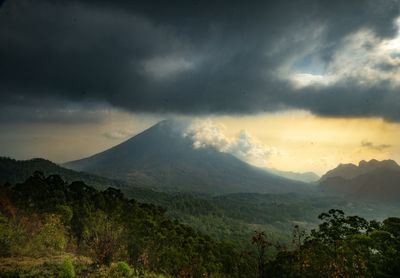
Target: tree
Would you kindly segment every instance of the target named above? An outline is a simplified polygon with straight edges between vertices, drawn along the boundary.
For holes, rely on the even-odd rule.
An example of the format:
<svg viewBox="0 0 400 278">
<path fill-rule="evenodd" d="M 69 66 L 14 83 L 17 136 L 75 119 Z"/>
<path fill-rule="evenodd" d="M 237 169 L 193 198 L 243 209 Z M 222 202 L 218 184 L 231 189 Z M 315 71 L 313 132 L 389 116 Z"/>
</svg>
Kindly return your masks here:
<svg viewBox="0 0 400 278">
<path fill-rule="evenodd" d="M 265 270 L 266 266 L 266 262 L 267 248 L 271 246 L 272 245 L 271 243 L 267 241 L 266 236 L 264 232 L 261 232 L 255 231 L 251 241 L 252 243 L 256 248 L 256 256 L 258 273 L 258 277 L 262 278 L 266 277 L 266 272 Z"/>
<path fill-rule="evenodd" d="M 110 265 L 113 260 L 118 253 L 124 248 L 124 244 L 122 240 L 122 236 L 123 228 L 119 223 L 107 215 L 100 211 L 99 211 L 92 217 L 92 224 L 90 233 L 87 239 L 87 243 L 89 247 L 89 250 L 92 256 L 98 264 Z"/>
</svg>

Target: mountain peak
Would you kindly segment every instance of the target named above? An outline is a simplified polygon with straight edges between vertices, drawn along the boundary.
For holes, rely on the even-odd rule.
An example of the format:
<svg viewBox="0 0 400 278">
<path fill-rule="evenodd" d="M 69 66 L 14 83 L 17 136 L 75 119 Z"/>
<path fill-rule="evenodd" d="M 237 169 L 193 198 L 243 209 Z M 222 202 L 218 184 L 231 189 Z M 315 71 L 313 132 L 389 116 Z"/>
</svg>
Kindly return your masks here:
<svg viewBox="0 0 400 278">
<path fill-rule="evenodd" d="M 142 132 L 143 133 L 148 132 L 146 133 L 153 132 L 164 132 L 178 134 L 178 133 L 182 134 L 183 129 L 187 126 L 186 122 L 182 120 L 170 119 L 166 119 L 160 121 L 149 128 Z M 132 136 L 135 137 L 137 136 Z"/>
<path fill-rule="evenodd" d="M 151 127 L 152 128 L 160 128 L 177 129 L 183 128 L 188 125 L 187 121 L 183 120 L 179 120 L 171 118 L 167 119 L 165 119 L 160 121 Z"/>
<path fill-rule="evenodd" d="M 375 166 L 381 163 L 379 162 L 381 161 L 379 161 L 375 159 L 371 159 L 370 161 L 362 160 L 359 162 L 358 166 L 361 167 Z M 382 162 L 384 162 L 383 160 Z"/>
</svg>

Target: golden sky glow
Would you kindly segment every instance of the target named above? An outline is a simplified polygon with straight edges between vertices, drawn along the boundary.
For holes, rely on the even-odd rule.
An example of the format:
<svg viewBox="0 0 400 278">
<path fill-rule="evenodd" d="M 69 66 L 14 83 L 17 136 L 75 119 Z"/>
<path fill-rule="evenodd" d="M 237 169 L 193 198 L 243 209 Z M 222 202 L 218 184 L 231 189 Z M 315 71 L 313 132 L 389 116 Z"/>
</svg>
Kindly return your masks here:
<svg viewBox="0 0 400 278">
<path fill-rule="evenodd" d="M 400 124 L 394 123 L 389 123 L 377 118 L 361 118 L 357 119 L 339 118 L 322 118 L 303 111 L 292 111 L 282 113 L 247 116 L 230 116 L 196 117 L 197 121 L 208 121 L 220 127 L 221 131 L 226 138 L 238 138 L 240 132 L 245 131 L 258 145 L 271 152 L 262 163 L 252 163 L 257 165 L 283 170 L 300 172 L 313 171 L 320 175 L 342 163 L 357 163 L 361 160 L 378 159 L 393 159 L 400 163 Z M 131 137 L 156 123 L 166 117 L 142 114 L 132 114 L 112 109 L 99 112 L 99 122 L 93 123 L 64 125 L 50 124 L 33 124 L 23 127 L 10 125 L 3 128 L 8 130 L 0 136 L 1 154 L 19 159 L 26 159 L 34 157 L 44 157 L 59 163 L 88 156 L 109 148 Z"/>
<path fill-rule="evenodd" d="M 374 158 L 379 160 L 391 158 L 400 161 L 400 150 L 399 146 L 400 130 L 399 124 L 385 122 L 381 119 L 371 118 L 350 119 L 340 118 L 323 118 L 312 115 L 306 112 L 294 111 L 283 113 L 241 117 L 219 117 L 214 120 L 224 125 L 226 133 L 230 136 L 235 136 L 242 128 L 267 147 L 275 148 L 276 152 L 271 154 L 268 160 L 268 167 L 276 168 L 281 170 L 300 171 L 314 171 L 320 175 L 340 163 L 357 163 L 361 160 L 368 160 Z"/>
<path fill-rule="evenodd" d="M 65 124 L 61 125 L 56 123 L 38 123 L 23 125 L 10 124 L 1 126 L 1 130 L 7 131 L 0 134 L 0 152 L 2 156 L 9 156 L 16 159 L 29 159 L 35 157 L 43 157 L 58 163 L 65 162 L 89 156 L 118 144 L 132 136 L 140 132 L 161 120 L 162 118 L 150 116 L 134 115 L 114 109 L 109 109 L 102 111 L 98 111 L 98 122 L 88 123 L 79 123 Z"/>
</svg>

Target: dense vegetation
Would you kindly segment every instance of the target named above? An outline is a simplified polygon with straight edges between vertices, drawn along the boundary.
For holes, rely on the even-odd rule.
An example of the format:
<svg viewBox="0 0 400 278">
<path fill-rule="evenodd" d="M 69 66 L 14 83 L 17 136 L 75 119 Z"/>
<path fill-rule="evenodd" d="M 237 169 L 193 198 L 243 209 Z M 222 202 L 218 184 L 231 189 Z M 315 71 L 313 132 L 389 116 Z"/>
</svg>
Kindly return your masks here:
<svg viewBox="0 0 400 278">
<path fill-rule="evenodd" d="M 162 208 L 126 199 L 119 190 L 111 188 L 101 192 L 81 182 L 74 182 L 67 184 L 57 175 L 44 177 L 39 171 L 23 183 L 12 186 L 2 187 L 1 202 L 0 250 L 3 257 L 56 255 L 65 252 L 88 257 L 96 266 L 109 265 L 113 262 L 127 261 L 137 274 L 151 272 L 174 276 L 183 275 L 199 276 L 212 274 L 233 277 L 238 271 L 239 264 L 237 252 L 230 245 L 215 241 L 196 232 L 188 226 L 183 225 L 166 217 Z M 84 273 L 90 269 L 80 271 Z"/>
<path fill-rule="evenodd" d="M 134 199 L 139 202 L 151 204 L 165 208 L 167 216 L 190 226 L 197 231 L 210 236 L 214 239 L 228 241 L 241 249 L 250 247 L 249 239 L 255 230 L 265 230 L 269 239 L 290 245 L 293 226 L 297 225 L 308 231 L 318 225 L 317 215 L 332 208 L 341 208 L 348 214 L 357 215 L 370 219 L 377 219 L 382 220 L 388 215 L 400 215 L 400 207 L 363 202 L 355 202 L 336 197 L 331 197 L 315 194 L 297 194 L 293 193 L 281 194 L 236 193 L 227 195 L 213 196 L 204 194 L 164 192 L 158 192 L 119 180 L 113 180 L 82 172 L 78 172 L 61 167 L 56 164 L 44 159 L 34 159 L 26 161 L 20 161 L 0 157 L 0 184 L 7 182 L 13 184 L 24 181 L 36 170 L 40 170 L 46 175 L 59 175 L 64 181 L 69 182 L 79 180 L 99 190 L 103 190 L 109 187 L 119 188 L 126 197 Z"/>
<path fill-rule="evenodd" d="M 400 218 L 388 218 L 382 222 L 369 221 L 357 216 L 347 216 L 340 210 L 332 209 L 327 213 L 323 213 L 319 217 L 322 222 L 317 229 L 311 231 L 310 235 L 306 236 L 304 232 L 296 229 L 293 237 L 296 247 L 294 251 L 281 250 L 274 259 L 268 263 L 261 264 L 259 268 L 263 277 L 277 277 L 398 277 L 400 270 Z M 261 244 L 266 245 L 266 241 L 261 240 Z"/>
<path fill-rule="evenodd" d="M 144 197 L 138 191 L 132 192 L 124 190 L 126 195 L 167 208 L 167 215 L 189 225 L 199 231 L 216 239 L 230 241 L 241 248 L 250 246 L 249 239 L 255 230 L 264 230 L 270 240 L 277 241 L 290 245 L 293 227 L 297 225 L 302 229 L 309 231 L 317 226 L 319 222 L 318 215 L 332 208 L 341 208 L 348 214 L 361 216 L 370 219 L 382 220 L 388 215 L 400 215 L 400 210 L 399 206 L 390 206 L 376 203 L 358 202 L 352 202 L 342 198 L 316 195 L 302 195 L 293 193 L 285 194 L 272 194 L 240 193 L 218 196 L 197 195 L 180 193 L 151 195 L 151 198 Z"/>
<path fill-rule="evenodd" d="M 289 219 L 299 217 L 285 207 L 283 200 L 294 197 L 279 195 L 231 195 L 207 199 L 185 195 L 176 195 L 170 206 L 192 218 L 193 223 L 211 226 L 219 221 L 227 221 L 212 229 L 233 228 L 224 232 L 225 238 L 220 240 L 208 236 L 168 216 L 163 208 L 127 199 L 119 190 L 112 188 L 100 191 L 81 182 L 66 183 L 57 175 L 44 176 L 41 172 L 36 172 L 24 182 L 14 185 L 7 184 L 0 187 L 0 275 L 7 277 L 24 276 L 67 277 L 82 276 L 105 277 L 125 277 L 129 276 L 150 277 L 154 276 L 179 277 L 397 277 L 400 272 L 400 219 L 391 217 L 380 222 L 355 216 L 346 216 L 343 211 L 334 209 L 319 215 L 319 225 L 308 234 L 301 226 L 287 227 L 287 233 L 292 233 L 292 242 L 286 244 L 272 236 L 270 232 L 275 227 L 260 224 L 240 228 L 243 222 L 235 222 L 234 214 L 238 214 L 237 218 L 246 219 L 250 222 L 274 221 L 272 214 L 265 219 L 256 217 L 267 207 L 274 208 L 266 200 L 280 204 L 273 210 L 277 215 L 281 211 L 283 217 Z M 231 240 L 240 240 L 246 235 L 248 245 L 234 245 Z M 251 215 L 251 207 L 240 207 L 243 200 L 254 205 L 254 216 Z M 229 218 L 223 218 L 228 209 L 233 209 Z M 233 227 L 248 231 L 242 234 Z M 27 270 L 27 265 L 35 265 Z"/>
</svg>

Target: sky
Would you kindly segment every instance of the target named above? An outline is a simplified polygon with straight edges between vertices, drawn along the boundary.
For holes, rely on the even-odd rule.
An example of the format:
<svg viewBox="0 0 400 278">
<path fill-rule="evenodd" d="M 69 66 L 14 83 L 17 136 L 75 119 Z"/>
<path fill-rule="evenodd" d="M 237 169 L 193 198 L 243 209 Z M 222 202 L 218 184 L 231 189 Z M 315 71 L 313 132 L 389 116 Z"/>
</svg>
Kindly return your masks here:
<svg viewBox="0 0 400 278">
<path fill-rule="evenodd" d="M 198 1 L 24 0 L 7 0 L 0 3 L 0 155 L 21 159 L 41 156 L 60 163 L 87 156 L 120 143 L 165 118 L 181 118 L 192 122 L 186 131 L 195 141 L 194 147 L 213 146 L 258 166 L 298 172 L 311 171 L 321 174 L 341 163 L 356 163 L 363 159 L 393 159 L 400 162 L 400 62 L 400 0 L 321 1 L 316 0 L 282 1 Z"/>
</svg>

